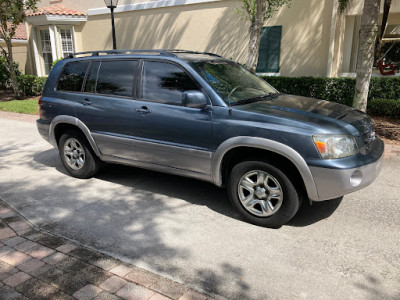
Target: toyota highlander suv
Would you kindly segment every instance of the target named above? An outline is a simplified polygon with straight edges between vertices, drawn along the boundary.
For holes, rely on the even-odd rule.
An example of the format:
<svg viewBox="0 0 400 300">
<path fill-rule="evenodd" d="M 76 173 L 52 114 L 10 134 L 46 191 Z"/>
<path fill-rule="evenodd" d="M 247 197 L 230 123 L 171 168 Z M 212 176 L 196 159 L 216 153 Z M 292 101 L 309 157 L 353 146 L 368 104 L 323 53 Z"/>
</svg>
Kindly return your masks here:
<svg viewBox="0 0 400 300">
<path fill-rule="evenodd" d="M 231 202 L 247 221 L 257 225 L 278 228 L 287 222 L 296 214 L 303 199 L 313 202 L 337 198 L 365 187 L 374 181 L 382 167 L 384 143 L 375 136 L 373 124 L 367 115 L 354 108 L 330 102 L 280 93 L 266 82 L 239 64 L 214 54 L 180 50 L 129 50 L 88 52 L 74 54 L 57 63 L 48 77 L 39 106 L 40 119 L 36 121 L 39 133 L 57 149 L 65 169 L 76 178 L 90 178 L 98 172 L 102 162 L 122 164 L 190 177 L 210 182 L 219 187 L 226 187 Z"/>
</svg>

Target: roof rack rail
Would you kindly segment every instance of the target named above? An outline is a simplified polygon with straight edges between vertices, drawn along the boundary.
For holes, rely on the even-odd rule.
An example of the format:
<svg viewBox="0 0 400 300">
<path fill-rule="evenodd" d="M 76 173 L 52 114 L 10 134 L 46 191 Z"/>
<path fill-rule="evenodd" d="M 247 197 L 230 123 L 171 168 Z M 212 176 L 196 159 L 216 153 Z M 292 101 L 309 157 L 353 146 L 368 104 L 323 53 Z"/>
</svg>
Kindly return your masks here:
<svg viewBox="0 0 400 300">
<path fill-rule="evenodd" d="M 213 53 L 207 52 L 196 51 L 190 50 L 174 49 L 168 49 L 164 51 L 166 51 L 174 53 L 179 53 L 196 54 L 200 54 L 213 56 L 222 58 L 222 56 Z"/>
<path fill-rule="evenodd" d="M 170 56 L 176 57 L 176 54 L 180 53 L 195 54 L 200 54 L 213 56 L 218 57 L 222 57 L 222 56 L 215 54 L 207 52 L 202 52 L 189 50 L 175 49 L 139 49 L 131 50 L 105 50 L 93 51 L 79 52 L 68 55 L 65 59 L 73 58 L 80 56 L 92 56 L 109 55 L 113 55 L 136 54 L 152 54 Z"/>
<path fill-rule="evenodd" d="M 68 55 L 66 58 L 72 58 L 80 56 L 85 56 L 85 55 L 89 56 L 112 55 L 119 55 L 130 54 L 141 53 L 146 54 L 146 53 L 150 54 L 154 54 L 172 56 L 176 56 L 171 53 L 165 50 L 155 50 L 151 49 L 151 50 L 146 49 L 138 50 L 133 50 L 127 49 L 129 50 L 107 50 L 91 51 L 79 52 Z"/>
</svg>

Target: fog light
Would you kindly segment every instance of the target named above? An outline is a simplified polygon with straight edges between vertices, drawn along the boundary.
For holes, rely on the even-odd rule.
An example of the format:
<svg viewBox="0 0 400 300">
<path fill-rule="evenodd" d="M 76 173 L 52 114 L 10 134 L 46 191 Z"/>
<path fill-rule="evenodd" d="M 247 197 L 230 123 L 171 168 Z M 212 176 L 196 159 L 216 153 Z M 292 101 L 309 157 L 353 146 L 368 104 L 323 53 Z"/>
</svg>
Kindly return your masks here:
<svg viewBox="0 0 400 300">
<path fill-rule="evenodd" d="M 355 187 L 359 185 L 361 182 L 363 178 L 362 172 L 358 170 L 357 170 L 353 172 L 350 178 L 350 184 Z"/>
</svg>

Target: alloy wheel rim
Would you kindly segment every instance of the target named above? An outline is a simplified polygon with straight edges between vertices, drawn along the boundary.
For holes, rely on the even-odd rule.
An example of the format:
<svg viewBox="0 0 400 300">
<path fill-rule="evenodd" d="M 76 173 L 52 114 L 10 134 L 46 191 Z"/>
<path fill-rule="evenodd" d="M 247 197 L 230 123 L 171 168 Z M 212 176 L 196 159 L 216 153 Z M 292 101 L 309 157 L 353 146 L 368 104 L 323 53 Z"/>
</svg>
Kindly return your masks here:
<svg viewBox="0 0 400 300">
<path fill-rule="evenodd" d="M 64 154 L 65 160 L 70 168 L 71 168 L 75 170 L 79 170 L 84 166 L 85 162 L 85 153 L 84 149 L 82 145 L 77 139 L 73 138 L 70 138 L 65 142 L 64 147 Z"/>
<path fill-rule="evenodd" d="M 245 209 L 253 215 L 260 217 L 269 217 L 275 214 L 281 208 L 283 201 L 283 193 L 282 188 L 278 180 L 270 174 L 261 170 L 254 170 L 247 173 L 239 180 L 238 189 L 238 194 L 240 202 Z"/>
</svg>

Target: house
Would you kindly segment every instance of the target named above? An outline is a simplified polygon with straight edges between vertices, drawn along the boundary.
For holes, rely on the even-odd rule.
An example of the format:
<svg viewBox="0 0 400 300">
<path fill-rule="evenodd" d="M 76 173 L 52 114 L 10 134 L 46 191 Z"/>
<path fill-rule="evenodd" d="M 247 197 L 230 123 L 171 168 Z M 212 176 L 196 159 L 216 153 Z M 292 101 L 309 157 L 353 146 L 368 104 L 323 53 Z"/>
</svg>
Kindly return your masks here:
<svg viewBox="0 0 400 300">
<path fill-rule="evenodd" d="M 25 24 L 20 24 L 16 29 L 15 34 L 12 40 L 13 56 L 15 61 L 19 63 L 19 67 L 23 73 L 32 73 L 33 71 L 31 64 L 32 59 L 30 56 L 28 44 L 28 38 Z M 0 39 L 0 47 L 7 51 L 7 46 L 4 40 Z"/>
<path fill-rule="evenodd" d="M 286 6 L 279 10 L 272 19 L 266 21 L 261 36 L 260 58 L 257 71 L 264 74 L 290 76 L 326 76 L 330 77 L 352 75 L 355 71 L 360 23 L 364 0 L 353 0 L 350 8 L 343 14 L 337 13 L 338 0 L 293 0 L 290 7 Z M 249 38 L 248 23 L 243 17 L 235 12 L 235 8 L 240 8 L 241 0 L 120 0 L 115 11 L 115 24 L 118 49 L 146 49 L 175 48 L 211 52 L 245 63 Z M 47 75 L 53 61 L 74 52 L 111 49 L 112 45 L 110 11 L 101 0 L 42 0 L 38 11 L 28 14 L 26 28 L 27 32 L 28 54 L 26 58 L 18 56 L 17 60 L 21 65 L 26 64 L 25 71 L 42 76 Z M 400 40 L 400 1 L 393 1 L 385 39 Z"/>
</svg>

